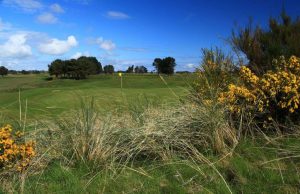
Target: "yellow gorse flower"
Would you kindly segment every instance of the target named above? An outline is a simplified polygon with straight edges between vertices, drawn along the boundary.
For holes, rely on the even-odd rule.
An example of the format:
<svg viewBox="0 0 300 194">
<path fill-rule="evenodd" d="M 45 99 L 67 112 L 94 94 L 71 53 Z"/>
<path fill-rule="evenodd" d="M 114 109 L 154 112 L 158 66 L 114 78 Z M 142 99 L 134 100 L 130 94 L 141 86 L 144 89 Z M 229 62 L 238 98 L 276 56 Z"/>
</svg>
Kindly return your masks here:
<svg viewBox="0 0 300 194">
<path fill-rule="evenodd" d="M 277 70 L 267 72 L 263 76 L 259 77 L 254 74 L 250 69 L 244 66 L 240 70 L 240 76 L 244 84 L 239 86 L 235 85 L 228 85 L 228 91 L 220 94 L 218 101 L 228 105 L 229 110 L 233 112 L 239 112 L 243 106 L 247 106 L 248 110 L 255 110 L 261 112 L 265 111 L 270 109 L 270 102 L 275 105 L 278 109 L 286 110 L 292 114 L 299 109 L 300 99 L 300 61 L 298 57 L 292 56 L 287 61 L 282 57 L 279 61 L 275 61 L 275 65 L 277 68 Z M 271 120 L 270 118 L 267 120 Z"/>
<path fill-rule="evenodd" d="M 21 171 L 22 171 L 28 167 L 32 158 L 36 155 L 35 148 L 35 143 L 31 141 L 23 143 L 21 140 L 21 138 L 23 134 L 19 131 L 17 131 L 14 136 L 13 134 L 13 130 L 11 125 L 7 125 L 1 128 L 0 129 L 0 169 L 15 167 L 16 170 Z"/>
</svg>

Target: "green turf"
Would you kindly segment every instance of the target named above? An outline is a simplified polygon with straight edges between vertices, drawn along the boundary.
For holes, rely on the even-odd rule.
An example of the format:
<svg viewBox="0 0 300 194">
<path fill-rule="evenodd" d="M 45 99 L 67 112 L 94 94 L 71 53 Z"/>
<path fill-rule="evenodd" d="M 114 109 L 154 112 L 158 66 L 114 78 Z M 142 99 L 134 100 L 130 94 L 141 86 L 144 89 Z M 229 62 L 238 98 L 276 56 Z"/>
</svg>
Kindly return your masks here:
<svg viewBox="0 0 300 194">
<path fill-rule="evenodd" d="M 12 75 L 0 79 L 0 112 L 8 117 L 15 117 L 19 111 L 19 90 L 21 95 L 22 112 L 24 112 L 27 103 L 27 118 L 35 119 L 43 116 L 48 117 L 54 117 L 64 112 L 77 107 L 81 98 L 90 97 L 94 97 L 99 107 L 104 110 L 111 109 L 128 103 L 134 101 L 138 98 L 142 98 L 155 100 L 159 103 L 177 103 L 178 99 L 185 96 L 193 79 L 193 75 L 164 76 L 165 83 L 158 75 L 137 75 L 123 74 L 123 86 L 121 89 L 121 79 L 116 75 L 104 75 L 92 76 L 85 80 L 54 79 L 53 81 L 46 81 L 47 75 Z"/>
</svg>

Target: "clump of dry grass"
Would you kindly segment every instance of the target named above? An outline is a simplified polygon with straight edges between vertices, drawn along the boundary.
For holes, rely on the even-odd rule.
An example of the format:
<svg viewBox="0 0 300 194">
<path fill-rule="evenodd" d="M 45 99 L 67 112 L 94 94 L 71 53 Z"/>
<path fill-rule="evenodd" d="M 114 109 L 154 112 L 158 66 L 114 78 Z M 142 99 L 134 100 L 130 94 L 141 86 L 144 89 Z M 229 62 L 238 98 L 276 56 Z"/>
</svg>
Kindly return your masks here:
<svg viewBox="0 0 300 194">
<path fill-rule="evenodd" d="M 98 113 L 95 107 L 94 100 L 88 103 L 83 102 L 82 106 L 80 111 L 73 112 L 68 114 L 69 116 L 60 120 L 59 123 L 59 128 L 61 129 L 62 137 L 60 140 L 63 145 L 64 143 L 64 155 L 70 160 L 81 161 L 89 163 L 93 163 L 95 165 L 107 165 L 116 160 L 122 160 L 124 154 L 122 154 L 121 145 L 125 145 L 125 139 L 120 137 L 120 132 L 125 126 L 126 122 L 124 122 L 125 118 L 121 117 L 117 117 L 113 118 L 111 115 L 101 116 Z M 124 149 L 124 153 L 126 152 Z"/>
<path fill-rule="evenodd" d="M 82 161 L 92 163 L 96 166 L 120 164 L 125 165 L 129 162 L 153 160 L 160 160 L 165 161 L 174 158 L 184 158 L 197 156 L 191 152 L 195 150 L 204 154 L 210 152 L 220 154 L 227 154 L 237 143 L 237 139 L 235 131 L 230 127 L 224 117 L 223 110 L 216 106 L 201 106 L 193 104 L 183 104 L 177 107 L 152 108 L 148 107 L 140 112 L 137 120 L 136 114 L 122 113 L 122 115 L 112 113 L 105 116 L 99 115 L 93 101 L 88 103 L 84 103 L 80 112 L 75 112 L 59 122 L 59 126 L 62 131 L 62 137 L 65 140 L 60 140 L 64 145 L 66 156 L 71 160 Z M 141 124 L 140 120 L 144 121 Z"/>
</svg>

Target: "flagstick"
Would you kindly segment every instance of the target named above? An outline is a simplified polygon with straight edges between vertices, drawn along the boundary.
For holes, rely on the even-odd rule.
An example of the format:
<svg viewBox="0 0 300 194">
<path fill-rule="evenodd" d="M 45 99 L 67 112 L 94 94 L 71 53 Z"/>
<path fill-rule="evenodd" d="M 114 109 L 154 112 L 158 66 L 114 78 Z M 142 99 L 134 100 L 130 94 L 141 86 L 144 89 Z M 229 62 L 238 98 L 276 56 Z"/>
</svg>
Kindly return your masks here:
<svg viewBox="0 0 300 194">
<path fill-rule="evenodd" d="M 123 88 L 122 77 L 124 76 L 121 76 L 121 91 Z"/>
</svg>

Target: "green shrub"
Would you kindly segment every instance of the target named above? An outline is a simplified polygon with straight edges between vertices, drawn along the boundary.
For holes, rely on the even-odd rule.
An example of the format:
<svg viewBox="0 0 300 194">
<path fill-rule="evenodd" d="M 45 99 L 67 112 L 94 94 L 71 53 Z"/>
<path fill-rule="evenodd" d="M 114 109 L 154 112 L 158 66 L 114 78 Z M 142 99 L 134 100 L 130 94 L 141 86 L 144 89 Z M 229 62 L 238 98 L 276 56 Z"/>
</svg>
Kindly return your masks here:
<svg viewBox="0 0 300 194">
<path fill-rule="evenodd" d="M 218 94 L 223 91 L 227 88 L 228 84 L 234 81 L 236 68 L 234 61 L 232 56 L 225 54 L 221 49 L 218 48 L 214 49 L 202 49 L 202 61 L 199 67 L 196 72 L 197 73 L 197 77 L 193 85 L 193 89 L 191 93 L 193 98 L 192 99 L 196 102 L 207 102 L 216 100 L 218 98 Z"/>
</svg>

